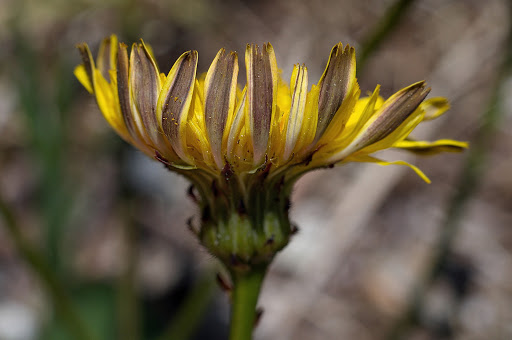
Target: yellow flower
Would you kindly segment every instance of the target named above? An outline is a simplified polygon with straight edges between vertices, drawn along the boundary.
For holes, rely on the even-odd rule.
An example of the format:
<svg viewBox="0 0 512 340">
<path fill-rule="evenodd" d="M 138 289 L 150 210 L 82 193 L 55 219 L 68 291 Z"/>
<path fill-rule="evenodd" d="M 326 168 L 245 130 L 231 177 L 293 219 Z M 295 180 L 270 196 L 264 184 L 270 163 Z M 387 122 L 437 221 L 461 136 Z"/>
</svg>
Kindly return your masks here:
<svg viewBox="0 0 512 340">
<path fill-rule="evenodd" d="M 417 168 L 403 161 L 386 162 L 371 155 L 383 149 L 396 148 L 424 154 L 460 150 L 467 147 L 466 143 L 446 139 L 430 142 L 412 140 L 408 136 L 419 123 L 439 117 L 450 107 L 445 98 L 425 99 L 430 90 L 423 81 L 410 85 L 386 99 L 380 97 L 378 85 L 372 95 L 361 98 L 356 76 L 355 48 L 339 43 L 332 48 L 326 68 L 318 83 L 309 85 L 307 68 L 303 65 L 294 65 L 289 85 L 282 79 L 271 43 L 265 44 L 261 49 L 256 45 L 247 45 L 245 55 L 247 81 L 243 90 L 238 87 L 238 53 L 220 50 L 205 75 L 197 75 L 198 51 L 188 51 L 181 55 L 167 75 L 160 72 L 149 47 L 142 42 L 133 44 L 130 55 L 126 47 L 113 35 L 102 42 L 95 63 L 86 44 L 78 45 L 84 62 L 75 69 L 75 75 L 88 91 L 94 94 L 100 109 L 108 122 L 121 137 L 151 157 L 158 159 L 170 169 L 188 177 L 200 193 L 203 220 L 227 221 L 233 209 L 251 216 L 253 225 L 263 224 L 267 211 L 276 209 L 280 224 L 288 225 L 287 209 L 291 186 L 304 173 L 311 170 L 351 162 L 372 162 L 382 165 L 396 164 L 409 166 L 427 182 L 427 177 Z M 265 232 L 266 237 L 275 237 L 270 226 Z"/>
<path fill-rule="evenodd" d="M 294 65 L 289 87 L 285 82 L 277 66 L 273 47 L 266 43 L 261 50 L 257 45 L 248 45 L 245 54 L 247 85 L 241 90 L 237 84 L 239 66 L 236 52 L 219 51 L 205 76 L 196 76 L 198 54 L 195 50 L 184 53 L 176 62 L 167 76 L 159 71 L 150 48 L 142 42 L 133 45 L 129 56 L 125 44 L 118 44 L 116 36 L 111 36 L 103 41 L 95 64 L 86 44 L 79 46 L 84 62 L 75 69 L 76 76 L 88 91 L 95 95 L 100 109 L 109 123 L 120 136 L 147 154 L 168 164 L 171 169 L 201 169 L 213 176 L 218 176 L 227 163 L 237 174 L 249 174 L 266 167 L 270 177 L 285 172 L 300 174 L 311 169 L 349 162 L 375 162 L 381 164 L 409 164 L 401 162 L 385 162 L 370 156 L 377 151 L 393 147 L 421 152 L 456 151 L 466 147 L 466 143 L 449 140 L 441 140 L 432 143 L 407 139 L 410 132 L 421 122 L 438 117 L 450 107 L 444 98 L 434 98 L 424 101 L 429 91 L 424 82 L 418 82 L 401 90 L 386 100 L 379 96 L 378 85 L 372 96 L 360 98 L 360 91 L 355 75 L 355 51 L 351 46 L 334 45 L 322 78 L 308 90 L 308 74 L 305 65 Z M 428 180 L 419 169 L 412 167 L 423 179 Z"/>
</svg>

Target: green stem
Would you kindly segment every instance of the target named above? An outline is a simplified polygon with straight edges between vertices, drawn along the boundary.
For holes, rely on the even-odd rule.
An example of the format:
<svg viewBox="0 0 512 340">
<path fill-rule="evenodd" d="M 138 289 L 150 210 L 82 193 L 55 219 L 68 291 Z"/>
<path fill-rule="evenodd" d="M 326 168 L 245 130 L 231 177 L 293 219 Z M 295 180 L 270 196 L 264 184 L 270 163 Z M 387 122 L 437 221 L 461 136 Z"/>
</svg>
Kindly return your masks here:
<svg viewBox="0 0 512 340">
<path fill-rule="evenodd" d="M 126 261 L 124 271 L 120 277 L 118 293 L 119 293 L 119 328 L 120 338 L 126 340 L 139 340 L 141 337 L 141 325 L 139 311 L 140 310 L 136 286 L 136 278 L 138 254 L 137 243 L 137 230 L 132 212 L 134 211 L 132 202 L 124 204 L 124 226 L 123 232 L 126 249 L 123 257 Z"/>
<path fill-rule="evenodd" d="M 361 49 L 358 53 L 357 68 L 359 73 L 365 66 L 368 58 L 381 44 L 397 25 L 404 14 L 414 1 L 415 0 L 397 0 L 386 12 L 372 32 L 368 36 L 361 45 Z"/>
<path fill-rule="evenodd" d="M 233 288 L 232 295 L 232 309 L 230 335 L 229 340 L 251 340 L 253 328 L 254 328 L 257 315 L 256 307 L 259 294 L 266 272 L 266 267 L 262 268 L 253 268 L 248 272 L 241 273 L 232 271 Z"/>
<path fill-rule="evenodd" d="M 167 327 L 163 334 L 156 339 L 159 340 L 174 340 L 179 339 L 183 340 L 190 339 L 196 330 L 198 325 L 202 320 L 209 304 L 211 303 L 215 289 L 214 282 L 211 278 L 213 274 L 208 269 L 205 274 L 200 277 L 194 285 L 190 293 L 188 293 L 184 301 L 176 313 L 176 315 Z"/>
</svg>

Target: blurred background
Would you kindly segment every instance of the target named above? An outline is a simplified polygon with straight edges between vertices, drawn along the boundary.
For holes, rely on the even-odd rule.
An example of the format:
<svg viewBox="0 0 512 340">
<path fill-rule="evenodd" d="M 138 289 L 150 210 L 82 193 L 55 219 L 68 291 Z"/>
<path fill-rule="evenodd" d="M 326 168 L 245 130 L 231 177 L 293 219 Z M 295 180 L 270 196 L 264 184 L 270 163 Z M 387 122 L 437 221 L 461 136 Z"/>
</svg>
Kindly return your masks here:
<svg viewBox="0 0 512 340">
<path fill-rule="evenodd" d="M 264 285 L 259 305 L 265 310 L 254 335 L 258 340 L 376 339 L 512 339 L 512 111 L 510 67 L 511 6 L 508 0 L 324 1 L 90 0 L 0 0 L 0 275 L 0 340 L 66 339 L 93 340 L 106 339 L 143 340 L 227 339 L 229 300 L 213 280 L 219 264 L 201 248 L 185 222 L 197 212 L 186 194 L 188 183 L 123 142 L 105 122 L 92 96 L 73 78 L 73 67 L 81 62 L 75 44 L 87 41 L 95 54 L 101 39 L 113 33 L 129 45 L 141 38 L 151 44 L 162 72 L 167 72 L 180 54 L 192 48 L 199 51 L 199 71 L 205 72 L 221 46 L 243 54 L 246 43 L 272 42 L 286 80 L 295 62 L 307 64 L 311 83 L 316 83 L 324 69 L 331 47 L 339 41 L 355 45 L 359 60 L 358 79 L 363 94 L 382 84 L 381 93 L 386 97 L 405 86 L 425 78 L 432 88 L 431 95 L 449 97 L 453 108 L 447 115 L 418 129 L 412 136 L 428 139 L 450 138 L 469 141 L 472 149 L 462 154 L 444 154 L 429 158 L 386 152 L 381 158 L 407 160 L 419 166 L 433 181 L 429 186 L 408 169 L 357 164 L 306 175 L 295 187 L 291 217 L 301 230 L 277 258 Z"/>
</svg>

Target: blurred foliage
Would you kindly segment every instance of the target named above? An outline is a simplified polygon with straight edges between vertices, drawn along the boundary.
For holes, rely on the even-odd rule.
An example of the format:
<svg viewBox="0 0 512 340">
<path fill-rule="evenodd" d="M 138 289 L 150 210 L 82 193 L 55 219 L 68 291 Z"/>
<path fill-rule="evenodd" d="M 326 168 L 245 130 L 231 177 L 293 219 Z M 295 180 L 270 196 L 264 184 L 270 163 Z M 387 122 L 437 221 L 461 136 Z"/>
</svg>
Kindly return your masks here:
<svg viewBox="0 0 512 340">
<path fill-rule="evenodd" d="M 68 20 L 90 7 L 87 2 L 73 3 L 62 1 L 43 2 L 13 2 L 9 24 L 12 55 L 10 67 L 4 70 L 18 94 L 19 109 L 26 127 L 27 147 L 32 169 L 37 173 L 38 185 L 35 189 L 33 205 L 39 218 L 42 238 L 41 251 L 34 249 L 39 247 L 21 234 L 10 211 L 5 211 L 13 221 L 12 229 L 18 241 L 18 249 L 43 283 L 56 310 L 55 319 L 50 312 L 48 321 L 40 335 L 40 339 L 80 339 L 84 340 L 121 338 L 126 340 L 147 339 L 160 333 L 158 327 L 169 328 L 167 332 L 173 340 L 175 334 L 184 339 L 189 338 L 196 324 L 201 321 L 201 314 L 211 298 L 213 282 L 201 279 L 199 289 L 194 292 L 193 303 L 184 301 L 183 313 L 177 310 L 177 315 L 194 316 L 188 323 L 193 326 L 186 328 L 187 319 L 180 318 L 180 327 L 153 324 L 157 329 L 144 329 L 145 335 L 139 333 L 141 304 L 136 285 L 137 239 L 130 206 L 140 199 L 140 194 L 130 187 L 127 180 L 120 179 L 120 200 L 114 204 L 125 216 L 126 267 L 118 282 L 83 278 L 73 271 L 72 243 L 68 242 L 82 222 L 73 220 L 77 195 L 84 190 L 83 183 L 75 178 L 68 161 L 74 161 L 77 146 L 72 144 L 83 130 L 72 115 L 72 106 L 81 90 L 73 76 L 73 68 L 77 61 L 77 53 L 66 54 L 73 46 L 63 46 L 58 43 L 70 25 Z M 134 11 L 131 2 L 122 2 L 101 3 L 100 8 L 117 7 L 122 29 L 121 35 L 136 41 L 141 13 Z M 50 37 L 33 30 L 33 23 L 27 22 L 32 16 L 37 17 L 39 23 L 44 23 L 42 29 L 56 30 Z M 124 146 L 111 149 L 122 164 Z M 153 318 L 151 310 L 147 310 L 149 320 Z M 46 40 L 47 44 L 41 46 L 41 38 Z"/>
</svg>

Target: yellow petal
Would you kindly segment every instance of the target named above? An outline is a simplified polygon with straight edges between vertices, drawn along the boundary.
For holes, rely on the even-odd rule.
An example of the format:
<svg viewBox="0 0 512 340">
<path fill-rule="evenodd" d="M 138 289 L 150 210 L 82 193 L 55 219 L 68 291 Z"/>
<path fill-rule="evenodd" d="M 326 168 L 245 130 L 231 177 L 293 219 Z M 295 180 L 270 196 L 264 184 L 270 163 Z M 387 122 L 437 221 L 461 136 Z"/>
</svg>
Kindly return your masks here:
<svg viewBox="0 0 512 340">
<path fill-rule="evenodd" d="M 309 153 L 316 134 L 317 129 L 318 117 L 318 109 L 319 87 L 315 84 L 313 84 L 311 89 L 308 93 L 306 98 L 306 102 L 303 121 L 301 129 L 297 139 L 296 145 L 294 149 L 294 153 L 299 154 L 299 157 L 303 157 Z"/>
<path fill-rule="evenodd" d="M 94 90 L 93 71 L 95 69 L 95 65 L 89 48 L 87 44 L 83 43 L 76 46 L 81 54 L 82 61 L 83 71 L 79 70 L 79 74 L 81 73 L 85 73 L 85 75 L 88 79 L 88 83 L 82 74 L 81 76 L 83 79 L 78 78 L 87 89 L 87 86 L 92 89 L 91 94 Z"/>
<path fill-rule="evenodd" d="M 390 161 L 392 162 L 382 160 L 372 156 L 366 155 L 356 155 L 346 158 L 342 163 L 349 162 L 356 162 L 375 163 L 382 166 L 395 165 L 399 165 L 406 166 L 410 168 L 420 177 L 427 183 L 431 183 L 430 179 L 417 167 L 405 161 L 397 160 L 399 161 Z"/>
<path fill-rule="evenodd" d="M 415 141 L 407 139 L 405 140 L 399 141 L 393 144 L 393 147 L 398 148 L 404 149 L 411 152 L 422 155 L 430 155 L 437 154 L 443 152 L 461 152 L 468 148 L 468 143 L 466 142 L 454 141 L 456 140 L 443 139 L 431 142 L 425 141 Z"/>
<path fill-rule="evenodd" d="M 401 90 L 390 97 L 369 121 L 363 129 L 363 133 L 361 141 L 367 145 L 372 144 L 383 139 L 394 131 L 398 127 L 413 113 L 429 92 L 431 90 L 425 88 L 425 82 L 418 82 Z"/>
<path fill-rule="evenodd" d="M 244 129 L 245 118 L 244 109 L 246 100 L 247 86 L 243 90 L 242 95 L 240 101 L 237 105 L 234 116 L 232 124 L 231 123 L 229 133 L 227 140 L 226 155 L 229 161 L 233 163 L 236 159 L 236 155 L 235 149 L 236 145 L 245 145 L 246 141 L 241 137 L 241 135 Z"/>
<path fill-rule="evenodd" d="M 428 93 L 430 89 L 425 89 L 425 82 L 418 82 L 401 90 L 390 97 L 384 103 L 363 126 L 357 136 L 348 148 L 353 150 L 354 152 L 368 146 L 373 146 L 375 150 L 381 149 L 383 145 L 387 145 L 391 139 L 395 139 L 391 142 L 396 142 L 397 135 L 401 134 L 404 130 L 408 131 L 416 126 L 421 120 L 416 120 L 417 114 L 413 116 L 413 112 L 420 113 L 423 111 L 415 110 Z"/>
<path fill-rule="evenodd" d="M 77 46 L 81 54 L 83 62 L 83 69 L 74 70 L 78 73 L 79 80 L 94 93 L 99 107 L 106 120 L 121 137 L 126 140 L 130 140 L 126 127 L 120 114 L 119 106 L 116 94 L 116 89 L 108 82 L 111 78 L 109 73 L 106 79 L 95 66 L 90 50 L 86 44 L 82 44 Z"/>
<path fill-rule="evenodd" d="M 403 89 L 392 96 L 364 123 L 360 130 L 355 133 L 355 137 L 348 139 L 347 146 L 344 146 L 328 158 L 329 162 L 337 162 L 358 151 L 368 154 L 384 149 L 388 148 L 397 141 L 405 138 L 423 119 L 424 111 L 416 109 L 420 103 L 428 93 L 429 89 L 425 89 L 425 82 L 419 82 Z M 374 101 L 378 94 L 378 88 L 374 94 Z M 362 116 L 368 116 L 369 112 L 363 112 Z M 368 110 L 371 111 L 371 107 L 366 106 Z"/>
<path fill-rule="evenodd" d="M 343 101 L 340 107 L 322 136 L 318 142 L 318 145 L 323 145 L 331 143 L 339 137 L 346 135 L 342 133 L 346 130 L 346 125 L 351 115 L 353 115 L 356 104 L 360 95 L 359 85 L 355 82 L 350 92 Z"/>
<path fill-rule="evenodd" d="M 303 124 L 305 107 L 307 98 L 308 78 L 307 68 L 303 65 L 302 66 L 296 65 L 292 73 L 291 83 L 292 102 L 288 118 L 288 123 L 286 128 L 285 143 L 283 159 L 287 160 L 290 156 L 296 145 Z"/>
<path fill-rule="evenodd" d="M 97 59 L 96 66 L 100 71 L 103 77 L 108 81 L 110 77 L 109 72 L 111 69 L 115 69 L 117 61 L 117 57 L 118 41 L 116 35 L 112 35 L 104 39 L 100 45 Z"/>
<path fill-rule="evenodd" d="M 87 73 L 85 66 L 83 64 L 77 65 L 74 70 L 74 74 L 76 77 L 89 93 L 93 94 L 93 89 L 91 81 Z"/>
<path fill-rule="evenodd" d="M 450 105 L 447 99 L 443 97 L 433 97 L 435 98 L 430 98 L 426 100 L 420 104 L 420 108 L 425 111 L 425 115 L 424 120 L 431 120 L 437 118 L 446 112 L 450 107 Z"/>
</svg>

